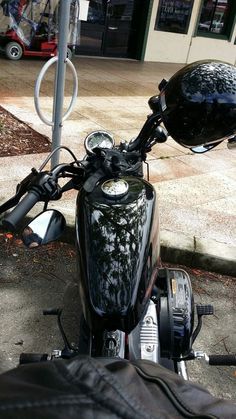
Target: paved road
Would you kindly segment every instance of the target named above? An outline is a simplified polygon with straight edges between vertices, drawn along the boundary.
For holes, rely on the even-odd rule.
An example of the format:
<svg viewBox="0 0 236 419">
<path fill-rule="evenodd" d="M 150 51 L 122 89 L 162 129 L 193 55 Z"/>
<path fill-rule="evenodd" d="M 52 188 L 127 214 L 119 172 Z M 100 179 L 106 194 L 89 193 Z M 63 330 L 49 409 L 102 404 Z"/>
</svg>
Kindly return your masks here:
<svg viewBox="0 0 236 419">
<path fill-rule="evenodd" d="M 42 316 L 42 310 L 51 307 L 64 307 L 64 322 L 70 341 L 76 342 L 78 337 L 78 321 L 81 310 L 81 306 L 78 291 L 74 247 L 67 244 L 59 243 L 43 247 L 39 249 L 25 249 L 18 239 L 6 239 L 5 235 L 0 235 L 0 294 L 1 298 L 0 311 L 1 324 L 0 333 L 0 371 L 4 371 L 17 365 L 19 354 L 23 352 L 48 352 L 56 348 L 61 348 L 62 342 L 54 318 Z M 195 270 L 188 270 L 191 276 L 196 302 L 207 303 L 213 303 L 215 307 L 215 317 L 206 318 L 201 336 L 196 342 L 195 349 L 205 350 L 209 353 L 220 353 L 235 352 L 236 343 L 235 324 L 236 278 L 220 276 Z M 234 367 L 207 367 L 199 361 L 189 363 L 190 378 L 202 383 L 216 395 L 222 397 L 235 399 L 236 389 L 236 372 Z"/>
</svg>

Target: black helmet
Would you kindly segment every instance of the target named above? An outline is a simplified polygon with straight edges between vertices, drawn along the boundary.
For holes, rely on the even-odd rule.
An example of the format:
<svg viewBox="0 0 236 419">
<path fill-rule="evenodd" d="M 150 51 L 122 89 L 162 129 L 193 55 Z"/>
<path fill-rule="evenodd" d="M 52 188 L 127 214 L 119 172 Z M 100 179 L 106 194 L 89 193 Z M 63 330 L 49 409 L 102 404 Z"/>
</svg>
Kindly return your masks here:
<svg viewBox="0 0 236 419">
<path fill-rule="evenodd" d="M 207 61 L 198 61 L 186 66 L 172 76 L 170 80 L 161 89 L 159 103 L 164 124 L 168 132 L 177 142 L 186 147 L 193 147 L 212 144 L 236 134 L 236 68 L 232 65 L 218 61 Z"/>
</svg>

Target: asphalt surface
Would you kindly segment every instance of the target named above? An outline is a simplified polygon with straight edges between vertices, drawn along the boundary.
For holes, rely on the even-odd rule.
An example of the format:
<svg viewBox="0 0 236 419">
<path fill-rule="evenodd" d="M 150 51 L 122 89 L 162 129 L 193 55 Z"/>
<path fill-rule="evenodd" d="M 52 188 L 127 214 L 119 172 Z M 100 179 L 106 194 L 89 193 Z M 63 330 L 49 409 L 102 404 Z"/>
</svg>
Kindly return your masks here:
<svg viewBox="0 0 236 419">
<path fill-rule="evenodd" d="M 76 271 L 75 250 L 73 246 L 63 243 L 57 243 L 34 249 L 26 249 L 19 240 L 0 235 L 0 293 L 1 297 L 0 312 L 1 321 L 0 336 L 0 372 L 5 371 L 17 365 L 20 353 L 25 352 L 35 352 L 50 353 L 52 349 L 62 349 L 62 340 L 58 330 L 55 318 L 51 316 L 47 317 L 43 316 L 42 311 L 47 308 L 63 308 L 63 323 L 70 342 L 78 343 L 78 328 L 81 311 L 81 305 L 78 288 L 78 279 Z M 190 274 L 196 303 L 213 304 L 215 309 L 215 316 L 205 317 L 202 330 L 194 345 L 194 350 L 202 350 L 210 354 L 214 353 L 221 354 L 234 353 L 236 345 L 235 320 L 236 278 L 224 276 L 202 271 L 185 268 Z M 210 367 L 201 361 L 192 361 L 188 363 L 189 378 L 203 385 L 216 396 L 236 401 L 236 367 Z"/>
</svg>

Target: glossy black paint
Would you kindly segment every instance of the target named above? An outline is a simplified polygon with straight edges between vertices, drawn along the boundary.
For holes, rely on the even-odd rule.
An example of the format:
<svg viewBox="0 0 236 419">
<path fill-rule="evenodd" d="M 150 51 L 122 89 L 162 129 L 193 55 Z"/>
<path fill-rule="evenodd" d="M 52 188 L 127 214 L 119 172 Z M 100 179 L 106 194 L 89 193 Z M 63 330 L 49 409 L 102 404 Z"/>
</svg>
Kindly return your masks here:
<svg viewBox="0 0 236 419">
<path fill-rule="evenodd" d="M 186 66 L 172 76 L 168 83 L 162 89 L 160 95 L 160 101 L 151 98 L 151 108 L 157 112 L 161 111 L 161 115 L 166 128 L 171 136 L 180 144 L 187 147 L 192 147 L 214 143 L 226 137 L 234 135 L 236 131 L 236 68 L 232 65 L 218 61 L 211 61 L 199 61 Z"/>
<path fill-rule="evenodd" d="M 82 297 L 85 318 L 92 330 L 102 329 L 106 328 L 111 330 L 118 329 L 129 332 L 136 326 L 140 319 L 151 293 L 155 278 L 154 272 L 159 260 L 159 223 L 155 192 L 152 186 L 147 182 L 141 179 L 133 177 L 125 177 L 129 185 L 129 192 L 123 197 L 115 200 L 106 198 L 101 189 L 102 181 L 90 194 L 82 190 L 78 196 L 77 206 L 76 229 L 79 263 L 80 289 Z"/>
</svg>

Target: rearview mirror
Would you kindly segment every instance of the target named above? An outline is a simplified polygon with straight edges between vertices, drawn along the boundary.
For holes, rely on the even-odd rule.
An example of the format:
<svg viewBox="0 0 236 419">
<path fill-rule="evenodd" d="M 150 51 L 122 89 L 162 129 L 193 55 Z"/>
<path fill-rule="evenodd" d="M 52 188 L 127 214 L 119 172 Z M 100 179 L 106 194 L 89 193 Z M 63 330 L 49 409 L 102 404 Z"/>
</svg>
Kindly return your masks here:
<svg viewBox="0 0 236 419">
<path fill-rule="evenodd" d="M 25 245 L 30 248 L 38 247 L 38 246 L 46 244 L 59 238 L 65 229 L 66 223 L 64 216 L 60 212 L 56 210 L 46 210 L 33 219 L 31 223 L 24 228 L 22 235 L 22 240 Z"/>
</svg>

